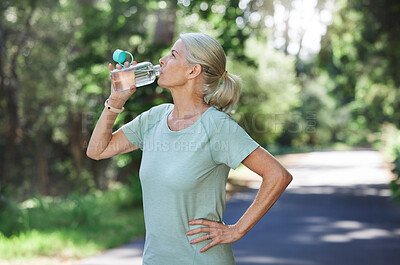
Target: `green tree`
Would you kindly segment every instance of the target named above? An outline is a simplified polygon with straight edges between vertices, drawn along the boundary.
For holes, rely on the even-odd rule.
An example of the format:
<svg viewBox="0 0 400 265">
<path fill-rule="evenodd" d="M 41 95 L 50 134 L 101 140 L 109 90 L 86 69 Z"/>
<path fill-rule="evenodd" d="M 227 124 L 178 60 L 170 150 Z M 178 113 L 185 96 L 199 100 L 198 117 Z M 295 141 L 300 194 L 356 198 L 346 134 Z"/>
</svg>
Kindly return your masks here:
<svg viewBox="0 0 400 265">
<path fill-rule="evenodd" d="M 352 112 L 354 121 L 359 129 L 374 132 L 379 131 L 383 123 L 387 122 L 400 125 L 400 106 L 399 95 L 400 77 L 397 70 L 400 65 L 400 54 L 398 50 L 400 43 L 400 19 L 399 15 L 400 5 L 397 1 L 389 0 L 381 1 L 357 0 L 355 1 L 339 1 L 339 9 L 334 18 L 334 22 L 330 27 L 327 35 L 323 42 L 323 48 L 320 53 L 319 64 L 326 69 L 336 84 L 335 89 L 331 92 L 338 100 L 340 106 L 349 106 Z"/>
<path fill-rule="evenodd" d="M 0 45 L 1 56 L 0 61 L 1 95 L 0 104 L 5 111 L 1 113 L 2 136 L 0 141 L 1 171 L 1 189 L 16 187 L 26 195 L 39 191 L 43 194 L 65 193 L 75 189 L 86 190 L 91 187 L 104 187 L 106 177 L 104 172 L 110 161 L 103 161 L 95 164 L 85 156 L 85 145 L 97 115 L 101 110 L 102 102 L 109 92 L 108 69 L 106 61 L 111 61 L 112 50 L 116 47 L 134 51 L 139 60 L 158 57 L 160 49 L 151 49 L 151 23 L 145 28 L 141 22 L 150 19 L 145 15 L 151 12 L 151 4 L 157 2 L 107 1 L 38 1 L 2 1 L 0 23 L 1 40 Z M 139 99 L 151 94 L 148 90 L 138 94 Z"/>
</svg>

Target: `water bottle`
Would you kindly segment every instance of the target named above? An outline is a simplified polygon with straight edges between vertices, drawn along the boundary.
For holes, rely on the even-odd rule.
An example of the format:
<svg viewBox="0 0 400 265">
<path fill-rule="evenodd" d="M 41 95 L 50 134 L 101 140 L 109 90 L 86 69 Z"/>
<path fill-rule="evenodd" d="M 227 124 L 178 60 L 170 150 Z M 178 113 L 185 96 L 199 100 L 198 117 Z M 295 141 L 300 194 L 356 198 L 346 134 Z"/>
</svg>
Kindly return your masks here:
<svg viewBox="0 0 400 265">
<path fill-rule="evenodd" d="M 121 91 L 129 89 L 134 83 L 138 87 L 150 84 L 154 82 L 159 73 L 161 66 L 157 65 L 153 66 L 153 64 L 149 62 L 143 62 L 133 65 L 133 56 L 128 52 L 117 49 L 113 55 L 113 60 L 122 66 L 122 69 L 117 69 L 110 72 L 112 84 L 117 91 Z M 125 67 L 124 64 L 128 53 L 132 59 L 130 63 L 129 67 Z"/>
</svg>

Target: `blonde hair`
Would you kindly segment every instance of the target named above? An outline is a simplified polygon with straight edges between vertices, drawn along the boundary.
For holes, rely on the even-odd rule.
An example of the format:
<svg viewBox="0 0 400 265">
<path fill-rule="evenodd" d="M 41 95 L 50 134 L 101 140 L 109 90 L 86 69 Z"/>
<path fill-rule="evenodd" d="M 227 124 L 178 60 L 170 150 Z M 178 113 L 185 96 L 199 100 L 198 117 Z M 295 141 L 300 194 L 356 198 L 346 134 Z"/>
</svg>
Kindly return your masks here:
<svg viewBox="0 0 400 265">
<path fill-rule="evenodd" d="M 239 76 L 226 72 L 226 56 L 224 50 L 217 40 L 210 36 L 202 33 L 186 33 L 184 34 L 180 34 L 180 38 L 185 45 L 187 52 L 186 58 L 189 63 L 194 65 L 198 64 L 201 66 L 204 77 L 204 82 L 203 93 L 205 102 L 219 110 L 229 113 L 238 101 L 242 84 Z"/>
</svg>

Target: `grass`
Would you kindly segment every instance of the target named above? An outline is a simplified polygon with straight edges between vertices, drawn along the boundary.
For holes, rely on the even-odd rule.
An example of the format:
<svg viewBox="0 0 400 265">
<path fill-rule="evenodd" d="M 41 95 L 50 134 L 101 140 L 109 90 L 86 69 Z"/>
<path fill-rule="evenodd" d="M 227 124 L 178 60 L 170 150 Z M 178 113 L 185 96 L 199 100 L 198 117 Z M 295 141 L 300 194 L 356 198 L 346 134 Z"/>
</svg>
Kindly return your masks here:
<svg viewBox="0 0 400 265">
<path fill-rule="evenodd" d="M 103 250 L 124 244 L 144 234 L 144 227 L 143 212 L 136 198 L 131 196 L 132 192 L 128 187 L 121 186 L 111 191 L 105 192 L 97 192 L 84 196 L 72 195 L 66 198 L 42 197 L 36 197 L 19 204 L 9 202 L 6 206 L 3 202 L 0 214 L 0 260 L 27 260 L 45 256 L 72 259 L 79 259 L 95 255 Z"/>
</svg>

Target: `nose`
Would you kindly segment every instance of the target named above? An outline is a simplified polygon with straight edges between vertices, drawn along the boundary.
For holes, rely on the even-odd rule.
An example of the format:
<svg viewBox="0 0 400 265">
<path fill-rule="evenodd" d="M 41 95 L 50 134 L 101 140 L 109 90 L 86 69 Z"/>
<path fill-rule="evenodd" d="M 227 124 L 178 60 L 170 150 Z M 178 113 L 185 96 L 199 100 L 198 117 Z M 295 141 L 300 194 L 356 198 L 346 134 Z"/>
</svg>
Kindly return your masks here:
<svg viewBox="0 0 400 265">
<path fill-rule="evenodd" d="M 165 56 L 159 59 L 159 61 L 160 65 L 164 66 L 165 62 L 164 64 L 164 60 Z"/>
</svg>

